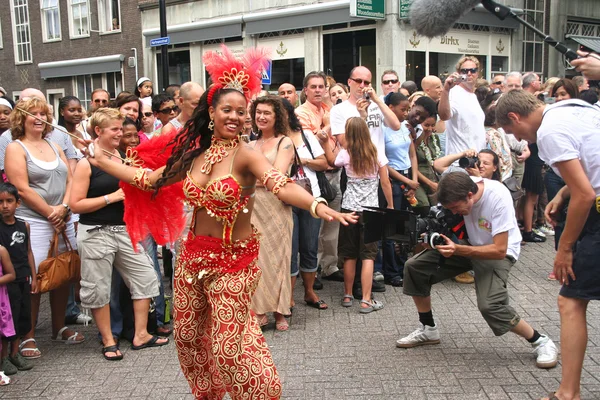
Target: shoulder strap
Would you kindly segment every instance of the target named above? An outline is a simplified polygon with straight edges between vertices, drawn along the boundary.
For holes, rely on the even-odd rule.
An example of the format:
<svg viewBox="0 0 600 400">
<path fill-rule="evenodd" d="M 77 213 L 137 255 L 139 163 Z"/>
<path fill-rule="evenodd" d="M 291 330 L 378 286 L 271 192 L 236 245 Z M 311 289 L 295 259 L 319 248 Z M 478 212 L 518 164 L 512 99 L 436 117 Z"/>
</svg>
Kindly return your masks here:
<svg viewBox="0 0 600 400">
<path fill-rule="evenodd" d="M 303 141 L 310 153 L 312 158 L 315 159 L 313 152 L 308 140 L 305 136 L 304 132 L 302 130 L 301 132 L 301 136 Z"/>
<path fill-rule="evenodd" d="M 277 153 L 279 150 L 279 148 L 281 143 L 284 139 L 286 137 L 284 134 L 283 136 L 278 142 L 276 149 Z"/>
<path fill-rule="evenodd" d="M 235 150 L 232 156 L 229 173 L 231 175 L 233 171 L 233 167 L 235 158 L 238 151 L 240 147 L 239 144 L 238 146 Z"/>
<path fill-rule="evenodd" d="M 58 151 L 53 143 L 48 139 L 44 139 L 49 145 L 53 150 L 58 159 L 60 159 L 60 156 Z"/>
<path fill-rule="evenodd" d="M 21 142 L 22 141 L 18 139 L 14 141 L 19 144 L 24 150 L 26 154 L 26 157 L 31 159 L 31 156 L 29 151 L 25 145 Z"/>
</svg>

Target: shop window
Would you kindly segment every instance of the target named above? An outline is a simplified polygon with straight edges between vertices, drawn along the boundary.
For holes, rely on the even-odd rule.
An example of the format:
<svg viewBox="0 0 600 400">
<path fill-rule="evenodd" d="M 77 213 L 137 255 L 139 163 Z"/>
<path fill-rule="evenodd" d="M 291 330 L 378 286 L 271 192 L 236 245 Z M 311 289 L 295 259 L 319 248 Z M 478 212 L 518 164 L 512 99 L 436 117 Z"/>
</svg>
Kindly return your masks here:
<svg viewBox="0 0 600 400">
<path fill-rule="evenodd" d="M 162 71 L 161 52 L 157 53 L 157 59 L 158 87 L 155 86 L 155 92 L 160 92 L 164 88 L 170 84 L 181 84 L 191 80 L 191 72 L 190 53 L 189 49 L 174 51 L 169 51 L 168 55 L 169 77 L 169 81 L 167 84 L 163 84 L 162 79 Z"/>
<path fill-rule="evenodd" d="M 32 63 L 32 52 L 30 26 L 30 22 L 28 8 L 28 0 L 11 0 L 11 16 L 13 31 L 13 39 L 15 50 L 15 64 Z"/>
<path fill-rule="evenodd" d="M 376 34 L 374 29 L 363 30 L 335 33 L 325 33 L 323 37 L 324 56 L 323 54 L 325 72 L 339 82 L 347 82 L 351 69 L 355 66 L 362 65 L 368 68 L 372 72 L 374 84 L 377 79 L 375 75 L 376 67 L 376 53 L 375 48 Z"/>
<path fill-rule="evenodd" d="M 74 89 L 75 95 L 80 101 L 83 107 L 87 110 L 90 108 L 91 102 L 91 94 L 93 90 L 92 75 L 80 75 L 73 78 L 74 82 Z"/>
<path fill-rule="evenodd" d="M 272 64 L 271 73 L 271 85 L 263 85 L 263 89 L 267 90 L 271 92 L 276 92 L 281 84 L 286 83 L 290 83 L 298 89 L 303 88 L 303 81 L 305 74 L 305 63 L 304 58 L 296 58 L 294 59 L 274 60 Z"/>
<path fill-rule="evenodd" d="M 411 80 L 419 85 L 423 77 L 427 75 L 426 72 L 426 52 L 406 51 L 406 80 Z M 431 57 L 438 54 L 436 53 L 432 53 L 430 56 Z M 451 73 L 454 69 L 454 66 L 451 66 Z"/>
<path fill-rule="evenodd" d="M 120 4 L 120 0 L 98 0 L 98 8 L 99 28 L 101 33 L 119 32 L 121 29 Z"/>
<path fill-rule="evenodd" d="M 46 42 L 56 41 L 61 39 L 60 11 L 59 8 L 58 0 L 42 0 L 40 3 L 41 8 L 43 41 Z"/>
<path fill-rule="evenodd" d="M 84 37 L 89 36 L 90 27 L 89 26 L 89 0 L 70 0 L 69 15 L 70 33 L 70 37 L 73 38 Z"/>
<path fill-rule="evenodd" d="M 109 93 L 111 100 L 115 99 L 120 92 L 123 91 L 122 76 L 122 72 L 113 72 L 109 73 L 103 74 L 103 82 L 104 82 L 103 86 Z"/>
</svg>

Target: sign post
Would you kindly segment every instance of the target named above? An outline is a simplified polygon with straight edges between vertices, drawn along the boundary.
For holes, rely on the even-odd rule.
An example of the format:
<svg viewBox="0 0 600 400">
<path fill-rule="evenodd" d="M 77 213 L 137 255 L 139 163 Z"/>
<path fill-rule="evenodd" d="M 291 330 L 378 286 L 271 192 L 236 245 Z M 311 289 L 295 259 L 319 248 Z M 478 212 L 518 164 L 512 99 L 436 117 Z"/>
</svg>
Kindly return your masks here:
<svg viewBox="0 0 600 400">
<path fill-rule="evenodd" d="M 262 71 L 262 78 L 261 83 L 264 85 L 271 85 L 272 79 L 272 61 L 269 61 L 267 68 Z"/>
<path fill-rule="evenodd" d="M 162 91 L 164 91 L 169 84 L 168 57 L 168 45 L 170 41 L 167 35 L 166 8 L 166 0 L 159 0 L 159 8 L 160 30 L 161 39 L 167 38 L 167 43 L 161 43 L 161 67 L 162 77 L 161 81 L 162 85 Z"/>
<path fill-rule="evenodd" d="M 350 16 L 355 17 L 371 19 L 385 19 L 385 0 L 350 0 Z"/>
</svg>

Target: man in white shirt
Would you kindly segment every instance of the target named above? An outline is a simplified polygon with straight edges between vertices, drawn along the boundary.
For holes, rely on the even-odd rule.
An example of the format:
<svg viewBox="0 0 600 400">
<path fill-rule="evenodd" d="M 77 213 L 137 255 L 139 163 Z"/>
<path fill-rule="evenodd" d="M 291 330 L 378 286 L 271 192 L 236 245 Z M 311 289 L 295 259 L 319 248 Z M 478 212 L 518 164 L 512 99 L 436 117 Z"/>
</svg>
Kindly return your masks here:
<svg viewBox="0 0 600 400">
<path fill-rule="evenodd" d="M 560 211 L 570 198 L 565 227 L 559 241 L 554 263 L 554 273 L 558 281 L 563 284 L 558 299 L 558 303 L 561 320 L 562 378 L 560 386 L 551 399 L 579 399 L 581 374 L 587 341 L 587 331 L 586 314 L 589 300 L 600 300 L 600 247 L 598 243 L 600 239 L 600 142 L 597 135 L 600 130 L 600 111 L 595 107 L 581 100 L 565 100 L 549 106 L 525 91 L 514 91 L 499 99 L 496 110 L 498 123 L 509 133 L 513 133 L 516 137 L 538 145 L 540 158 L 546 163 L 565 181 L 566 185 L 549 203 L 545 213 L 548 221 L 555 223 Z"/>
<path fill-rule="evenodd" d="M 440 118 L 446 122 L 446 155 L 460 153 L 465 150 L 472 149 L 479 151 L 486 148 L 486 136 L 484 124 L 485 116 L 474 93 L 475 83 L 479 75 L 479 60 L 472 56 L 465 56 L 460 59 L 456 66 L 456 71 L 447 78 L 440 99 L 438 110 Z"/>
<path fill-rule="evenodd" d="M 495 335 L 500 336 L 510 331 L 526 339 L 532 346 L 536 354 L 536 365 L 540 368 L 553 368 L 557 363 L 558 352 L 553 342 L 545 335 L 541 335 L 522 319 L 510 305 L 507 284 L 511 268 L 519 257 L 521 237 L 515 215 L 512 198 L 508 189 L 499 181 L 471 177 L 461 172 L 451 172 L 444 175 L 438 185 L 438 199 L 447 211 L 463 217 L 470 245 L 457 244 L 442 234 L 445 243 L 415 255 L 405 263 L 403 293 L 413 297 L 419 316 L 421 327 L 409 335 L 398 340 L 397 347 L 406 348 L 440 343 L 440 335 L 433 318 L 431 303 L 431 286 L 471 269 L 475 271 L 475 286 L 478 308 Z"/>
</svg>

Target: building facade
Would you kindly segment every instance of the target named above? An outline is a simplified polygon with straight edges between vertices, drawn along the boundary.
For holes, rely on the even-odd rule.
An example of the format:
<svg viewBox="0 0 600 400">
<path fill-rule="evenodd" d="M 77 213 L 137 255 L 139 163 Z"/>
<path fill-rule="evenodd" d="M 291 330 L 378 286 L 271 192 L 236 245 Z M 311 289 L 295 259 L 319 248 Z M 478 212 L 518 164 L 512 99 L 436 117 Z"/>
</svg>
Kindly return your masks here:
<svg viewBox="0 0 600 400">
<path fill-rule="evenodd" d="M 58 99 L 66 95 L 76 95 L 88 108 L 92 91 L 97 88 L 106 88 L 113 98 L 124 89 L 133 90 L 138 75 L 144 73 L 141 61 L 142 49 L 140 12 L 136 2 L 121 0 L 3 0 L 0 6 L 0 64 L 0 85 L 8 91 L 7 96 L 18 99 L 21 90 L 28 87 L 38 88 L 45 93 L 49 102 L 57 109 Z"/>
</svg>

